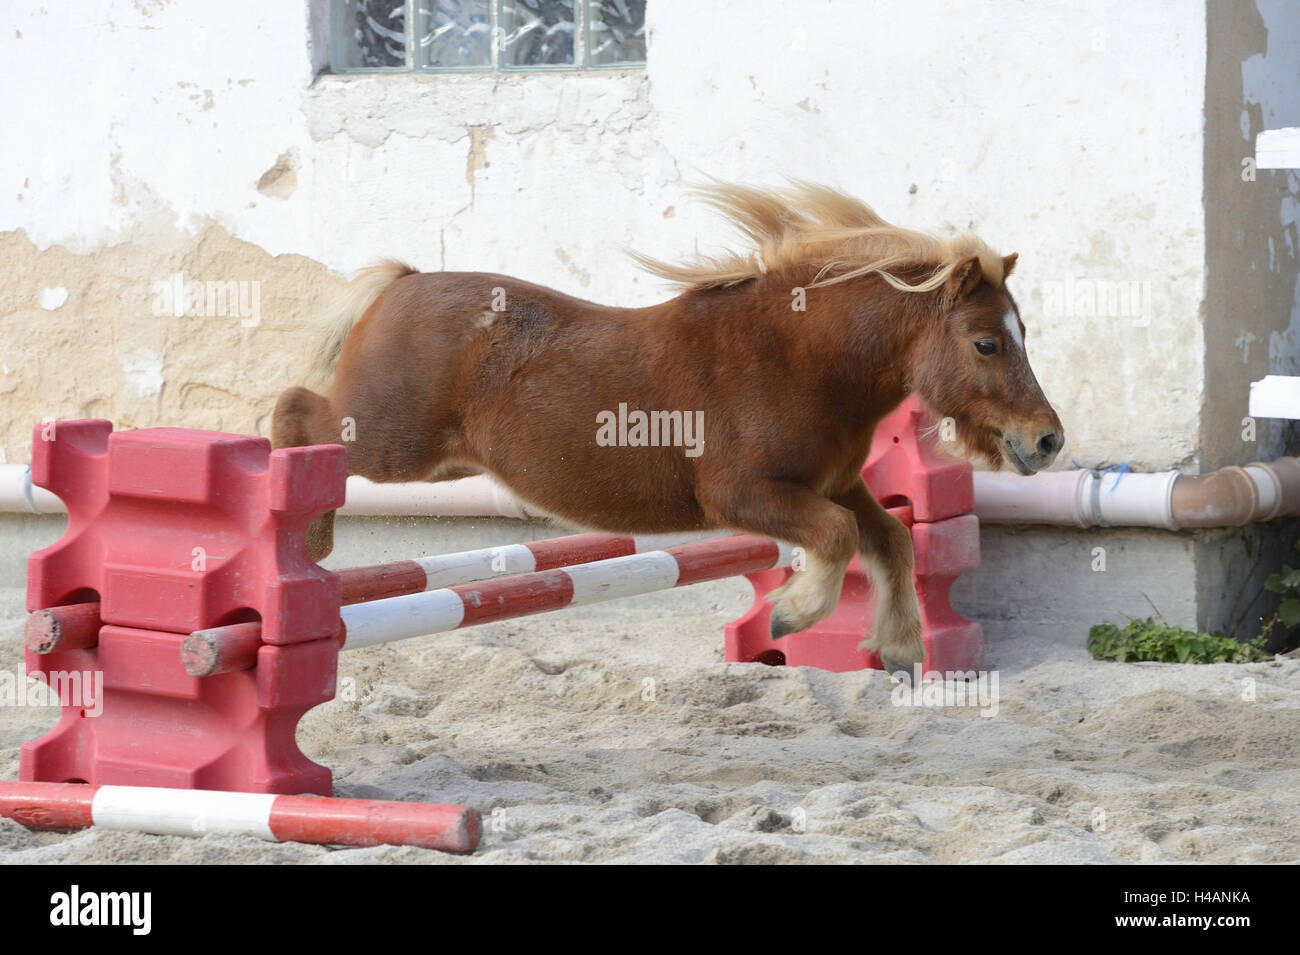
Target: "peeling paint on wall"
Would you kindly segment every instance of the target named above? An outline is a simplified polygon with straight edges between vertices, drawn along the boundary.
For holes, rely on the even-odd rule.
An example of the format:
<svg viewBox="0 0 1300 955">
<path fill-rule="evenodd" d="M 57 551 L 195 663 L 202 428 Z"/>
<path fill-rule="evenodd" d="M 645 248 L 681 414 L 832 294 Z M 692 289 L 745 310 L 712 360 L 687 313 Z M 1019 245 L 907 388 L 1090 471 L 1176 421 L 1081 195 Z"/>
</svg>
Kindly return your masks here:
<svg viewBox="0 0 1300 955">
<path fill-rule="evenodd" d="M 162 359 L 147 349 L 134 349 L 122 357 L 121 363 L 126 379 L 128 388 L 136 397 L 149 398 L 160 395 L 164 381 L 163 374 Z"/>
<path fill-rule="evenodd" d="M 21 282 L 0 282 L 0 389 L 5 415 L 0 420 L 0 447 L 8 461 L 29 460 L 31 427 L 42 419 L 105 417 L 121 428 L 173 425 L 267 435 L 270 413 L 278 392 L 294 382 L 315 339 L 311 317 L 342 287 L 342 279 L 304 256 L 272 256 L 210 224 L 195 239 L 179 231 L 138 229 L 125 241 L 82 256 L 56 245 L 41 251 L 22 231 L 0 234 L 0 274 L 23 277 Z M 259 281 L 261 322 L 249 328 L 238 314 L 176 315 L 156 308 L 159 282 L 171 282 L 178 273 L 200 282 L 250 279 Z M 62 289 L 62 307 L 47 312 L 38 289 Z"/>
<path fill-rule="evenodd" d="M 66 302 L 68 295 L 67 289 L 60 286 L 53 288 L 45 288 L 41 290 L 39 298 L 40 307 L 48 311 L 54 311 L 61 307 Z"/>
<path fill-rule="evenodd" d="M 23 0 L 12 14 L 23 36 L 0 35 L 0 48 L 17 94 L 6 99 L 0 151 L 0 264 L 18 287 L 0 322 L 41 339 L 46 361 L 85 363 L 92 399 L 25 364 L 38 349 L 7 344 L 3 359 L 22 383 L 14 413 L 62 416 L 106 408 L 127 420 L 257 429 L 273 384 L 285 377 L 269 338 L 307 334 L 301 325 L 336 278 L 388 255 L 424 268 L 501 271 L 610 304 L 643 305 L 671 294 L 622 256 L 628 246 L 669 259 L 736 241 L 721 223 L 685 195 L 684 184 L 714 175 L 770 184 L 790 174 L 846 188 L 901 224 L 943 232 L 972 227 L 996 247 L 1022 253 L 1015 283 L 1039 380 L 1066 422 L 1070 458 L 1156 469 L 1195 461 L 1203 443 L 1209 349 L 1204 337 L 1206 28 L 1205 5 L 1137 0 L 1085 32 L 1073 7 L 1025 5 L 1012 20 L 995 3 L 921 0 L 904 8 L 836 1 L 802 17 L 796 32 L 769 29 L 790 10 L 784 0 L 648 5 L 651 56 L 645 72 L 318 76 L 325 5 L 230 0 L 217 14 L 179 3 L 143 12 L 128 0 L 111 0 L 78 10 Z M 178 272 L 201 281 L 260 280 L 264 294 L 260 329 L 122 318 L 113 299 L 120 267 L 156 280 Z M 138 347 L 160 356 L 167 374 L 159 395 L 144 396 L 98 377 Z M 1142 283 L 1139 314 L 1052 300 L 1055 288 Z M 215 235 L 265 271 L 201 268 Z M 292 270 L 320 277 L 293 303 L 278 293 L 283 259 L 296 257 Z M 1238 370 L 1264 363 L 1264 347 L 1249 347 L 1245 367 L 1235 333 L 1217 345 Z M 1235 138 L 1259 124 L 1238 93 L 1227 108 Z M 1276 227 L 1271 262 L 1281 269 L 1294 248 L 1294 227 Z M 45 289 L 61 287 L 70 298 L 55 312 L 33 307 Z M 43 252 L 80 275 L 35 268 Z M 1264 48 L 1252 42 L 1232 68 Z M 78 116 L 75 138 L 62 117 Z"/>
<path fill-rule="evenodd" d="M 466 181 L 472 188 L 475 184 L 475 176 L 478 171 L 488 166 L 488 162 L 486 150 L 487 144 L 495 135 L 491 126 L 475 126 L 468 128 L 470 143 L 466 166 Z"/>
<path fill-rule="evenodd" d="M 287 199 L 292 196 L 297 187 L 297 178 L 289 153 L 283 153 L 277 159 L 274 165 L 263 174 L 258 181 L 257 188 L 258 192 L 264 195 L 281 199 Z"/>
</svg>

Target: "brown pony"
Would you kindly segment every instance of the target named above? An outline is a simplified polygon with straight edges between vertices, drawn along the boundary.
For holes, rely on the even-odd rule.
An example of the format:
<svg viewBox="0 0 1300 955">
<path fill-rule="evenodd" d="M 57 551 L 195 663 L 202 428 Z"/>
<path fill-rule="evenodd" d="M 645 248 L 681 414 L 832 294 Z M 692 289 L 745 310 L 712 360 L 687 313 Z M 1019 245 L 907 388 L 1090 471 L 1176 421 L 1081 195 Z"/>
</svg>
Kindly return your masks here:
<svg viewBox="0 0 1300 955">
<path fill-rule="evenodd" d="M 528 503 L 577 526 L 621 533 L 673 532 L 717 527 L 781 539 L 805 549 L 805 569 L 773 595 L 772 636 L 804 630 L 835 608 L 851 556 L 863 555 L 879 598 L 873 632 L 863 646 L 879 651 L 887 670 L 907 669 L 924 658 L 910 535 L 871 495 L 860 476 L 877 422 L 913 391 L 939 416 L 950 418 L 966 451 L 1027 474 L 1049 466 L 1063 442 L 1062 427 L 1029 366 L 1018 307 L 1004 284 L 1017 256 L 1000 257 L 974 236 L 943 240 L 891 226 L 865 205 L 829 189 L 800 183 L 782 191 L 720 185 L 705 193 L 753 241 L 753 252 L 674 266 L 639 257 L 643 265 L 685 289 L 665 303 L 636 309 L 602 306 L 500 274 L 422 273 L 392 261 L 361 272 L 338 304 L 312 370 L 328 398 L 304 387 L 289 388 L 278 398 L 272 430 L 275 447 L 346 443 L 349 471 L 380 482 L 443 481 L 488 471 Z M 333 513 L 320 517 L 309 532 L 309 551 L 319 560 L 332 548 Z"/>
</svg>

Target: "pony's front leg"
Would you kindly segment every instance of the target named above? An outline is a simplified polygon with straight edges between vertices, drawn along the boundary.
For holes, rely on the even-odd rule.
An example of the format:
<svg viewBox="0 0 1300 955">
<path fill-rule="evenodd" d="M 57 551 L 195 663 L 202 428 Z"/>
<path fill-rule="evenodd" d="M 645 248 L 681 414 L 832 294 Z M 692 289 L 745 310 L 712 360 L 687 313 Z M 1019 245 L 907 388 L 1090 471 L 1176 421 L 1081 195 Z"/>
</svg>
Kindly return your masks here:
<svg viewBox="0 0 1300 955">
<path fill-rule="evenodd" d="M 913 665 L 924 662 L 920 609 L 913 578 L 914 557 L 910 531 L 879 505 L 860 478 L 849 491 L 834 498 L 837 503 L 851 510 L 855 516 L 859 535 L 858 548 L 869 576 L 876 599 L 874 624 L 870 635 L 859 647 L 879 652 L 886 672 L 906 671 L 911 676 Z"/>
<path fill-rule="evenodd" d="M 849 562 L 858 547 L 859 534 L 853 513 L 802 485 L 781 481 L 739 482 L 732 479 L 722 492 L 703 499 L 707 516 L 716 524 L 753 534 L 783 540 L 803 549 L 803 567 L 792 574 L 788 582 L 767 596 L 773 604 L 770 626 L 773 639 L 805 630 L 831 613 L 837 606 Z"/>
</svg>

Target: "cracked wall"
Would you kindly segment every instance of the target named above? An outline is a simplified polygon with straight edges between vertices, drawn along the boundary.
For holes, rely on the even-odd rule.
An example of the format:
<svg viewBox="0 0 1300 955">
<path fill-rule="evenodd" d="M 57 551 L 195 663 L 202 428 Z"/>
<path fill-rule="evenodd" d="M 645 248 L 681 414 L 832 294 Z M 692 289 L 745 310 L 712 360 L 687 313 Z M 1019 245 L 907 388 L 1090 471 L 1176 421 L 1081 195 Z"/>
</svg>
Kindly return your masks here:
<svg viewBox="0 0 1300 955">
<path fill-rule="evenodd" d="M 1067 460 L 1153 469 L 1196 464 L 1205 435 L 1207 347 L 1199 314 L 1206 286 L 1203 120 L 1207 91 L 1205 6 L 1100 2 L 1077 9 L 1029 5 L 1010 18 L 997 3 L 920 0 L 903 8 L 872 3 L 828 2 L 796 19 L 782 0 L 649 3 L 650 61 L 645 72 L 325 76 L 322 0 L 275 4 L 230 0 L 218 16 L 179 2 L 78 4 L 18 2 L 0 41 L 10 81 L 0 148 L 0 253 L 5 415 L 0 442 L 15 461 L 39 418 L 104 413 L 122 426 L 161 423 L 261 432 L 275 392 L 290 382 L 312 312 L 346 274 L 385 255 L 407 259 L 420 268 L 501 271 L 610 304 L 644 305 L 667 294 L 622 254 L 629 247 L 671 258 L 733 242 L 735 238 L 683 190 L 710 174 L 776 184 L 784 174 L 829 182 L 866 199 L 898 223 L 942 232 L 968 228 L 1021 257 L 1015 282 L 1038 375 L 1068 427 Z M 201 281 L 260 282 L 260 325 L 153 315 L 146 291 L 179 272 Z M 1111 307 L 1104 284 L 1138 288 L 1132 315 Z M 62 287 L 67 298 L 53 311 L 40 306 Z"/>
<path fill-rule="evenodd" d="M 183 425 L 241 433 L 269 433 L 269 414 L 279 390 L 292 380 L 311 343 L 309 318 L 343 283 L 325 267 L 301 255 L 274 256 L 212 224 L 194 233 L 138 231 L 132 238 L 85 257 L 57 245 L 41 251 L 22 231 L 0 235 L 0 273 L 22 279 L 0 283 L 0 399 L 5 409 L 2 452 L 9 463 L 29 460 L 32 425 L 46 419 L 104 417 L 120 428 Z M 202 285 L 202 294 L 175 311 L 177 280 L 184 286 Z"/>
</svg>

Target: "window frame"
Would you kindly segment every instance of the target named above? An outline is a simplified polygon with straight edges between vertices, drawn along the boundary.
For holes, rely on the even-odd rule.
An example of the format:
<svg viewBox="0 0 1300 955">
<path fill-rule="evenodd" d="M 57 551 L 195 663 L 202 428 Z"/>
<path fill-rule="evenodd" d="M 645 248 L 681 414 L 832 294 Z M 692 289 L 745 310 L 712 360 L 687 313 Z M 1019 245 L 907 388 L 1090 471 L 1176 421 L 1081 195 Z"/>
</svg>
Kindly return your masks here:
<svg viewBox="0 0 1300 955">
<path fill-rule="evenodd" d="M 527 65 L 514 65 L 503 62 L 504 31 L 501 26 L 499 13 L 502 0 L 488 0 L 490 63 L 483 65 L 445 66 L 419 65 L 417 48 L 423 22 L 417 19 L 420 0 L 402 0 L 405 11 L 405 63 L 400 66 L 368 67 L 341 66 L 346 59 L 346 36 L 335 25 L 348 14 L 348 0 L 328 0 L 329 67 L 332 73 L 340 76 L 373 74 L 404 75 L 468 74 L 481 75 L 580 72 L 578 73 L 642 70 L 647 66 L 645 60 L 610 63 L 589 63 L 593 18 L 589 16 L 589 0 L 575 0 L 574 63 Z"/>
</svg>

